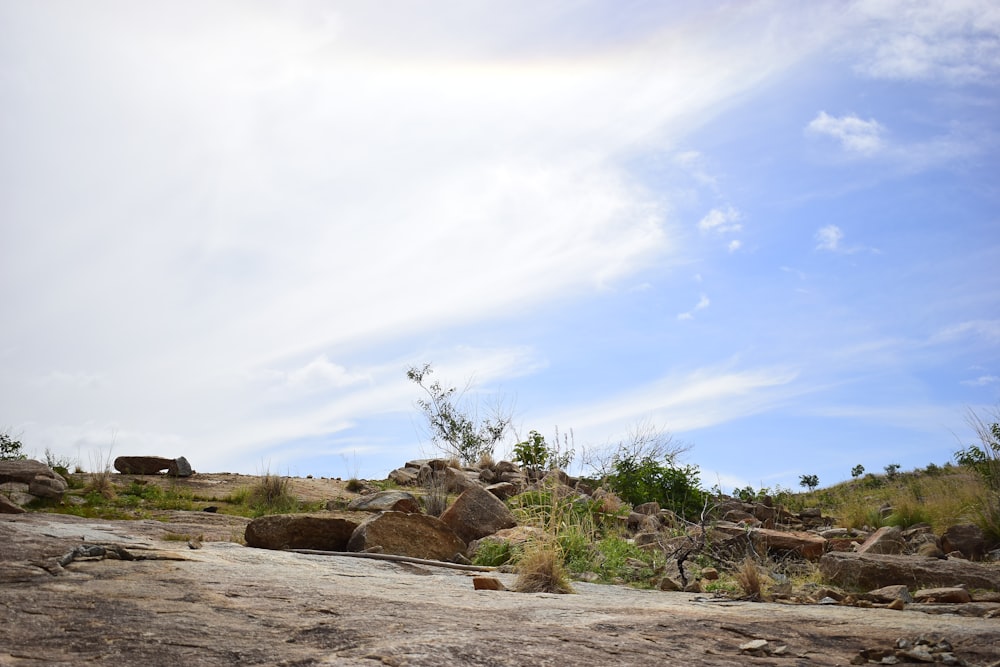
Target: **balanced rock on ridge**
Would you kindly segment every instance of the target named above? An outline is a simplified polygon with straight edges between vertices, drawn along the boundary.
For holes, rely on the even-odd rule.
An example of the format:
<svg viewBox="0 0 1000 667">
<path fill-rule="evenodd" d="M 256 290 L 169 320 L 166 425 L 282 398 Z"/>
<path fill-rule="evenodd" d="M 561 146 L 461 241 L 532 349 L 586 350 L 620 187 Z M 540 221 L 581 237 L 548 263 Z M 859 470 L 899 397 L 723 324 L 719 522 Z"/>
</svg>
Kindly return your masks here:
<svg viewBox="0 0 1000 667">
<path fill-rule="evenodd" d="M 163 471 L 168 471 L 174 462 L 174 459 L 154 456 L 118 456 L 113 463 L 115 470 L 122 474 L 155 475 Z"/>
</svg>

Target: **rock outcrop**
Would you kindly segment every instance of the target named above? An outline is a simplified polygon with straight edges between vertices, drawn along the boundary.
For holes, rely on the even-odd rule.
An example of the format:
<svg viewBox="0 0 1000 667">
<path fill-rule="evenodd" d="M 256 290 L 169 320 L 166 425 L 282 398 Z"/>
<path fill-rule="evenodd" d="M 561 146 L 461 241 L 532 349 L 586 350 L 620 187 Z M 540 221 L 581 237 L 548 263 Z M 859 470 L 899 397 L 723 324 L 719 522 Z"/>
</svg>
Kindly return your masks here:
<svg viewBox="0 0 1000 667">
<path fill-rule="evenodd" d="M 869 554 L 841 552 L 829 552 L 820 557 L 819 568 L 825 579 L 835 584 L 849 588 L 872 589 L 901 584 L 909 588 L 967 586 L 965 587 L 1000 591 L 1000 569 L 960 559 L 943 560 L 907 555 Z"/>
<path fill-rule="evenodd" d="M 35 498 L 41 498 L 60 499 L 68 489 L 68 485 L 65 479 L 45 464 L 36 460 L 26 459 L 0 461 L 0 484 L 14 483 L 27 484 L 25 492 L 32 497 L 23 499 L 28 503 Z"/>
</svg>

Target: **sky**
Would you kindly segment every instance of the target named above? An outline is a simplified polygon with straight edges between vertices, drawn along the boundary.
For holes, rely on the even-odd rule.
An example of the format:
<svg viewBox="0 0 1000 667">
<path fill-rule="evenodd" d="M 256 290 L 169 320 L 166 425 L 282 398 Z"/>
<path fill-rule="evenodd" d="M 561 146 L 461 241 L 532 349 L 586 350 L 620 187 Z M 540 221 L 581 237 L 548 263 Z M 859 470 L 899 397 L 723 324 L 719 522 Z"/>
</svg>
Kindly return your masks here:
<svg viewBox="0 0 1000 667">
<path fill-rule="evenodd" d="M 379 478 L 411 459 L 436 455 L 405 370 L 428 363 L 445 386 L 467 387 L 465 408 L 482 416 L 499 401 L 513 414 L 514 431 L 495 453 L 500 459 L 529 431 L 570 434 L 577 453 L 611 447 L 641 425 L 670 433 L 705 485 L 797 488 L 801 474 L 817 474 L 821 487 L 850 477 L 850 468 L 942 464 L 972 439 L 965 413 L 996 410 L 1000 398 L 1000 6 L 992 0 L 622 2 L 488 0 L 353 2 L 0 0 L 0 393 L 0 424 L 38 458 L 46 451 L 94 471 L 119 455 L 186 456 L 197 471 Z"/>
</svg>

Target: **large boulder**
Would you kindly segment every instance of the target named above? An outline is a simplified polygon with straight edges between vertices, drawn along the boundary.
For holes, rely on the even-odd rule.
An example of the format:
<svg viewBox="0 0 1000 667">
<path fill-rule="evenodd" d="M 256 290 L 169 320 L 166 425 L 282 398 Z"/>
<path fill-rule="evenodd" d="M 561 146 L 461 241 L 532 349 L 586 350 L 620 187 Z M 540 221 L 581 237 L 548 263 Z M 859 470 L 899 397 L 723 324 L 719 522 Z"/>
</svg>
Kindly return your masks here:
<svg viewBox="0 0 1000 667">
<path fill-rule="evenodd" d="M 841 586 L 867 590 L 900 584 L 913 588 L 926 587 L 947 587 L 963 585 L 972 588 L 1000 591 L 1000 569 L 960 559 L 940 560 L 914 556 L 879 554 L 864 554 L 844 552 L 829 552 L 820 557 L 819 566 L 822 575 L 830 582 Z"/>
<path fill-rule="evenodd" d="M 356 529 L 370 514 L 360 512 L 329 512 L 323 513 L 272 515 L 260 517 L 250 522 L 245 529 L 245 539 L 248 546 L 276 550 L 291 548 L 333 551 L 348 551 L 348 542 Z"/>
<path fill-rule="evenodd" d="M 27 492 L 33 496 L 60 499 L 68 488 L 66 480 L 44 463 L 35 460 L 27 459 L 25 460 L 14 460 L 0 461 L 0 484 L 7 483 L 20 483 L 28 485 Z"/>
<path fill-rule="evenodd" d="M 435 560 L 450 561 L 458 554 L 465 554 L 466 544 L 449 527 L 437 518 L 422 514 L 395 512 L 384 512 L 379 514 L 371 515 L 355 529 L 347 545 L 348 551 L 364 551 L 377 548 L 380 553 L 393 554 Z"/>
<path fill-rule="evenodd" d="M 963 557 L 972 560 L 981 560 L 986 550 L 985 538 L 981 529 L 976 524 L 963 524 L 952 526 L 945 530 L 940 539 L 942 550 L 946 553 L 957 551 L 961 553 Z"/>
<path fill-rule="evenodd" d="M 36 475 L 29 484 L 28 494 L 42 498 L 60 499 L 68 489 L 68 483 L 59 475 L 53 472 L 53 475 Z"/>
<path fill-rule="evenodd" d="M 456 535 L 466 543 L 517 525 L 515 518 L 505 504 L 491 492 L 479 486 L 474 486 L 463 492 L 440 516 L 440 520 L 454 531 Z"/>
<path fill-rule="evenodd" d="M 174 459 L 154 456 L 118 456 L 113 463 L 115 470 L 123 474 L 150 475 L 155 475 L 161 472 L 168 471 L 174 463 Z"/>
<path fill-rule="evenodd" d="M 388 490 L 356 498 L 349 503 L 347 509 L 352 510 L 369 512 L 390 511 L 395 511 L 411 513 L 421 513 L 421 507 L 419 501 L 410 493 L 403 491 Z"/>
</svg>

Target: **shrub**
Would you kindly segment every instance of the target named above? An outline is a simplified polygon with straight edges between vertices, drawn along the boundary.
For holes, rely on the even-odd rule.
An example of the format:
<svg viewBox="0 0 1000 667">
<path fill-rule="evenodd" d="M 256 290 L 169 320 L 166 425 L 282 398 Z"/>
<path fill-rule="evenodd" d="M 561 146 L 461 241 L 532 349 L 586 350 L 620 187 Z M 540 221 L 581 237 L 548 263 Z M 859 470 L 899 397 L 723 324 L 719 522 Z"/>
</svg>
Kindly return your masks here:
<svg viewBox="0 0 1000 667">
<path fill-rule="evenodd" d="M 607 479 L 608 484 L 620 498 L 633 505 L 654 501 L 661 506 L 689 519 L 697 518 L 703 510 L 707 495 L 700 487 L 699 472 L 698 467 L 689 465 L 681 466 L 674 465 L 670 459 L 662 463 L 651 457 L 639 459 L 632 456 L 626 456 L 615 460 L 613 467 L 614 472 Z"/>
<path fill-rule="evenodd" d="M 857 478 L 864 474 L 865 470 L 864 465 L 858 464 L 851 469 L 851 474 L 852 478 Z"/>
<path fill-rule="evenodd" d="M 800 476 L 800 486 L 807 487 L 811 491 L 815 489 L 819 484 L 819 480 L 817 475 L 811 474 L 804 474 Z"/>
<path fill-rule="evenodd" d="M 0 460 L 23 460 L 27 458 L 22 451 L 23 445 L 20 441 L 13 438 L 5 431 L 0 434 Z"/>
<path fill-rule="evenodd" d="M 518 554 L 517 549 L 509 542 L 505 540 L 485 538 L 480 542 L 473 559 L 473 563 L 480 566 L 495 567 L 507 564 L 514 560 Z"/>
<path fill-rule="evenodd" d="M 513 451 L 513 460 L 536 476 L 541 470 L 555 468 L 565 469 L 571 463 L 574 453 L 572 449 L 560 451 L 558 440 L 558 430 L 556 434 L 556 446 L 551 446 L 546 442 L 544 437 L 536 431 L 532 429 L 527 440 L 515 444 Z"/>
<path fill-rule="evenodd" d="M 971 410 L 968 411 L 966 421 L 972 427 L 981 443 L 973 444 L 955 453 L 955 458 L 958 463 L 973 470 L 983 478 L 991 490 L 1000 491 L 1000 405 L 984 418 Z"/>
</svg>

